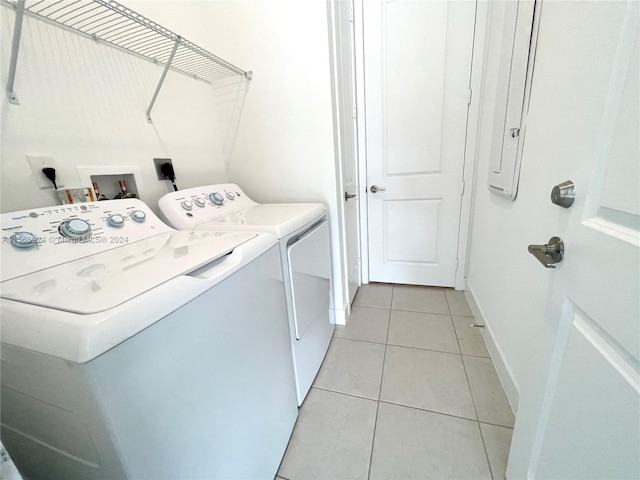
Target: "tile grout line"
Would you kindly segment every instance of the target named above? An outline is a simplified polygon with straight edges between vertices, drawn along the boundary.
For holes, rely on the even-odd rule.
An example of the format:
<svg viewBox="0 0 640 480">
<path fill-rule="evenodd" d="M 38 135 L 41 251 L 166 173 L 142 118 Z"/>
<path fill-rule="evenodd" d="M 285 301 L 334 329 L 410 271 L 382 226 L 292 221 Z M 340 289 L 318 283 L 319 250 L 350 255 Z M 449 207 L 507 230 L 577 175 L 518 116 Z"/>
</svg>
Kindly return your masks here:
<svg viewBox="0 0 640 480">
<path fill-rule="evenodd" d="M 515 427 L 511 427 L 494 423 L 483 421 L 479 421 L 480 424 L 502 428 L 504 428 L 513 431 Z"/>
<path fill-rule="evenodd" d="M 448 351 L 404 345 L 392 343 L 385 343 L 353 338 L 338 336 L 334 335 L 333 338 L 341 340 L 345 340 L 357 342 L 366 343 L 377 345 L 388 345 L 403 348 L 440 353 L 455 355 L 461 355 L 461 352 L 452 352 Z M 482 355 L 462 354 L 469 357 L 490 359 L 490 357 L 480 356 Z M 390 310 L 391 313 L 396 310 Z"/>
<path fill-rule="evenodd" d="M 386 400 L 381 400 L 379 403 L 412 409 L 417 411 L 429 413 L 436 415 L 440 415 L 448 417 L 467 421 L 475 423 L 478 423 L 477 420 L 470 418 L 452 414 L 434 410 L 430 410 L 425 408 L 394 402 Z"/>
<path fill-rule="evenodd" d="M 487 450 L 486 444 L 484 438 L 480 424 L 477 408 L 472 389 L 471 387 L 467 370 L 459 340 L 457 331 L 455 328 L 455 324 L 453 320 L 453 316 L 450 315 L 452 325 L 454 329 L 455 334 L 457 343 L 460 350 L 460 359 L 463 365 L 463 369 L 465 373 L 465 376 L 469 390 L 474 410 L 476 417 L 476 422 L 482 443 L 488 468 L 492 479 L 495 480 L 495 478 Z M 448 299 L 445 292 L 445 297 L 450 314 L 451 314 L 451 308 Z"/>
<path fill-rule="evenodd" d="M 359 399 L 366 400 L 374 402 L 378 402 L 377 401 L 376 399 L 364 396 L 351 393 L 349 393 L 337 390 L 333 390 L 325 387 L 312 386 L 311 388 L 312 388 L 323 391 L 337 394 L 351 397 Z"/>
<path fill-rule="evenodd" d="M 384 373 L 385 362 L 386 362 L 387 345 L 389 334 L 391 319 L 391 307 L 393 303 L 393 293 L 395 289 L 395 285 L 392 289 L 391 303 L 390 307 L 388 311 L 388 320 L 384 351 L 383 357 L 382 368 L 380 378 L 380 384 L 378 394 L 378 399 L 376 403 L 376 412 L 374 424 L 374 428 L 372 438 L 371 449 L 368 468 L 367 480 L 370 480 L 371 469 L 374 451 L 375 442 L 375 438 L 377 427 L 378 416 Z"/>
<path fill-rule="evenodd" d="M 386 310 L 390 309 L 390 307 L 376 306 L 368 305 L 356 304 L 352 304 L 352 307 L 362 308 L 366 308 L 382 310 Z"/>
<path fill-rule="evenodd" d="M 360 395 L 357 395 L 353 393 L 342 392 L 339 390 L 332 390 L 328 388 L 322 387 L 318 387 L 314 385 L 310 388 L 313 388 L 317 390 L 322 390 L 323 392 L 334 393 L 337 395 L 342 395 L 346 397 L 356 398 L 360 400 L 367 400 L 370 402 L 376 402 L 377 404 L 377 400 L 368 397 L 364 397 Z M 501 425 L 495 425 L 499 427 Z"/>
<path fill-rule="evenodd" d="M 312 386 L 313 389 L 319 390 L 327 392 L 373 402 L 380 403 L 413 409 L 418 411 L 430 413 L 468 421 L 511 430 L 514 428 L 503 425 L 487 422 L 480 422 L 472 418 L 462 416 L 435 410 L 428 409 L 411 405 L 385 400 L 376 400 L 371 398 L 344 392 L 316 386 Z"/>
</svg>

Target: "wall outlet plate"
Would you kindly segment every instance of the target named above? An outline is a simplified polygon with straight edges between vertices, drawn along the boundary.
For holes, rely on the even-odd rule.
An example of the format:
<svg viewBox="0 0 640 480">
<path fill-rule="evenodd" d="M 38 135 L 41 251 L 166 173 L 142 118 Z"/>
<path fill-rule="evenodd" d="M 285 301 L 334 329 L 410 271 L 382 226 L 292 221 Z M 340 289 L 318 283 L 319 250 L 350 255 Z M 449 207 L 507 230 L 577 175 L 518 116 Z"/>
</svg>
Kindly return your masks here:
<svg viewBox="0 0 640 480">
<path fill-rule="evenodd" d="M 42 171 L 43 168 L 48 167 L 56 169 L 56 174 L 59 175 L 59 170 L 57 167 L 57 163 L 53 157 L 44 155 L 40 156 L 32 155 L 26 155 L 28 161 L 31 167 L 36 182 L 40 189 L 53 189 L 54 187 L 51 181 L 46 177 Z M 56 178 L 56 183 L 58 188 L 65 187 L 60 183 L 61 178 Z"/>
<path fill-rule="evenodd" d="M 169 178 L 164 175 L 161 170 L 161 166 L 165 163 L 168 163 L 172 165 L 172 160 L 169 158 L 155 158 L 153 159 L 158 181 L 159 180 L 169 180 Z"/>
</svg>

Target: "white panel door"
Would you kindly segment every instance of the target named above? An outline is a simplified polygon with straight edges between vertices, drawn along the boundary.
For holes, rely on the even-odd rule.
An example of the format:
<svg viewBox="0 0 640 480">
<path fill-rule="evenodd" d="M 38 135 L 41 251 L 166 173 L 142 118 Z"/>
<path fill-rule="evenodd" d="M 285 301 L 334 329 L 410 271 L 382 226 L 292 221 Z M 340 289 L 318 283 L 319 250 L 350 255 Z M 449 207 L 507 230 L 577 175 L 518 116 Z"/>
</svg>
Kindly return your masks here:
<svg viewBox="0 0 640 480">
<path fill-rule="evenodd" d="M 475 2 L 468 1 L 364 0 L 364 40 L 367 150 L 369 267 L 371 281 L 447 286 L 454 286 L 457 263 L 457 240 L 459 224 L 467 113 L 469 101 L 469 86 L 475 15 Z M 373 194 L 372 184 L 385 189 Z"/>
<path fill-rule="evenodd" d="M 576 202 L 568 210 L 557 208 L 556 230 L 547 234 L 560 236 L 565 242 L 565 258 L 550 275 L 548 317 L 557 328 L 549 338 L 554 344 L 546 382 L 539 400 L 521 399 L 507 474 L 509 478 L 572 479 L 638 479 L 640 474 L 640 181 L 639 22 L 640 3 L 633 0 L 628 2 L 596 2 L 583 4 L 576 10 L 573 5 L 545 2 L 542 7 L 542 22 L 548 21 L 539 39 L 546 42 L 551 31 L 556 41 L 569 47 L 563 51 L 546 49 L 541 65 L 536 61 L 536 73 L 530 112 L 535 112 L 528 127 L 525 161 L 540 159 L 542 165 L 550 167 L 560 180 L 572 179 L 576 185 Z M 560 34 L 553 18 L 568 18 L 578 15 L 580 28 L 568 28 Z M 552 70 L 556 80 L 550 85 L 546 77 Z M 549 335 L 544 327 L 540 335 Z"/>
<path fill-rule="evenodd" d="M 334 14 L 336 45 L 336 73 L 338 86 L 339 124 L 340 149 L 344 213 L 346 252 L 346 267 L 348 303 L 351 304 L 361 283 L 359 244 L 359 220 L 358 215 L 360 198 L 358 194 L 357 169 L 357 152 L 355 106 L 354 55 L 352 1 L 338 0 L 334 2 Z"/>
</svg>

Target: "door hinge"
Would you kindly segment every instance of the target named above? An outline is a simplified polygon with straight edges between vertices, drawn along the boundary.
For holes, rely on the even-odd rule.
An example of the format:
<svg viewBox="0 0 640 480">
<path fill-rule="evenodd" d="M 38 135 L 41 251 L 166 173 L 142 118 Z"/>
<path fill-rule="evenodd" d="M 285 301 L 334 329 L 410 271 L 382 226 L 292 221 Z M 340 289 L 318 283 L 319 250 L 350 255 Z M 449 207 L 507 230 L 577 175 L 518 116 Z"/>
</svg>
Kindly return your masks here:
<svg viewBox="0 0 640 480">
<path fill-rule="evenodd" d="M 462 182 L 461 189 L 461 196 L 464 195 L 466 184 L 463 180 Z"/>
<path fill-rule="evenodd" d="M 352 108 L 352 118 L 357 118 L 357 109 L 356 105 L 353 105 Z"/>
<path fill-rule="evenodd" d="M 468 105 L 470 105 L 472 101 L 472 89 L 469 89 L 468 92 Z"/>
<path fill-rule="evenodd" d="M 349 22 L 353 22 L 354 20 L 354 11 L 353 4 L 350 5 L 349 14 Z"/>
</svg>

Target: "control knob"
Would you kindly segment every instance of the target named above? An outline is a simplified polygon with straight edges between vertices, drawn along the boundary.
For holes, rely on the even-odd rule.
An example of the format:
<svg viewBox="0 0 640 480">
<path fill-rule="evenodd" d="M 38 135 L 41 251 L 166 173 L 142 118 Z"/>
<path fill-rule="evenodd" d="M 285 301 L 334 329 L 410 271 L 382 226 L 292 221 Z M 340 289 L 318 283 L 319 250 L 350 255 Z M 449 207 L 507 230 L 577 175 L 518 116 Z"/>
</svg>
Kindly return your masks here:
<svg viewBox="0 0 640 480">
<path fill-rule="evenodd" d="M 66 220 L 61 223 L 59 227 L 59 231 L 64 237 L 72 239 L 80 240 L 84 240 L 88 239 L 91 235 L 91 228 L 88 222 L 82 219 L 74 218 L 75 219 Z"/>
<path fill-rule="evenodd" d="M 13 246 L 17 248 L 31 248 L 38 245 L 36 237 L 30 232 L 21 231 L 15 233 L 11 236 L 10 241 Z"/>
<path fill-rule="evenodd" d="M 191 210 L 193 207 L 193 203 L 190 201 L 187 200 L 180 203 L 183 209 L 187 210 Z"/>
<path fill-rule="evenodd" d="M 124 224 L 125 219 L 122 215 L 118 214 L 112 214 L 114 215 L 110 215 L 107 219 L 107 224 L 112 227 L 122 227 Z"/>
<path fill-rule="evenodd" d="M 229 200 L 233 201 L 235 198 L 235 194 L 232 192 L 226 192 L 226 196 Z"/>
<path fill-rule="evenodd" d="M 203 207 L 205 206 L 205 200 L 201 198 L 196 198 L 194 201 L 197 206 L 202 208 Z"/>
<path fill-rule="evenodd" d="M 224 200 L 223 196 L 219 193 L 216 192 L 209 195 L 209 198 L 214 204 L 219 206 L 223 204 Z"/>
<path fill-rule="evenodd" d="M 139 223 L 143 223 L 146 219 L 146 214 L 144 211 L 140 210 L 136 210 L 131 213 L 131 218 L 135 221 Z"/>
</svg>

